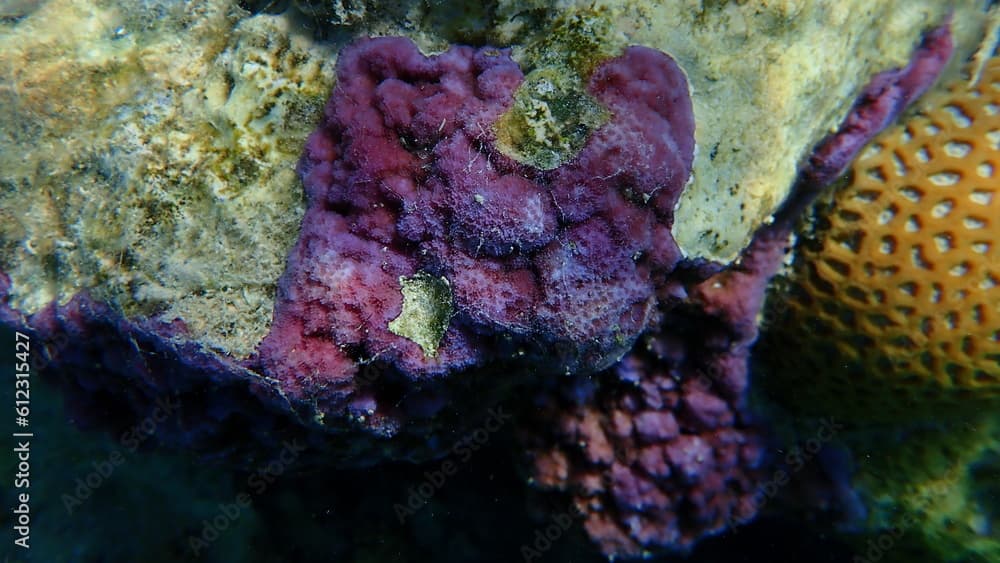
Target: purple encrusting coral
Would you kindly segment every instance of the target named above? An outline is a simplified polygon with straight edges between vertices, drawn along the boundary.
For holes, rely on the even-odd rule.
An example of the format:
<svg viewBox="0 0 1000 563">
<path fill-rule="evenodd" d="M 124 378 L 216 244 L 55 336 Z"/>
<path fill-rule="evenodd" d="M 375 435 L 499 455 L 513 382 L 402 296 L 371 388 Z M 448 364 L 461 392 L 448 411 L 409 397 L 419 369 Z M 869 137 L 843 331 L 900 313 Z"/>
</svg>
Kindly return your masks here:
<svg viewBox="0 0 1000 563">
<path fill-rule="evenodd" d="M 408 38 L 379 38 L 359 41 L 340 54 L 337 85 L 319 129 L 310 137 L 300 168 L 310 203 L 281 282 L 272 330 L 259 348 L 259 365 L 292 396 L 320 401 L 328 415 L 351 416 L 389 434 L 401 417 L 396 398 L 381 397 L 354 377 L 361 364 L 376 359 L 403 389 L 418 389 L 437 379 L 471 377 L 470 372 L 502 368 L 505 374 L 587 372 L 607 367 L 627 352 L 641 333 L 658 322 L 657 292 L 681 258 L 670 232 L 674 206 L 690 174 L 694 148 L 692 108 L 684 75 L 669 56 L 637 46 L 599 66 L 590 78 L 588 91 L 612 112 L 611 120 L 593 134 L 576 158 L 555 170 L 543 171 L 516 162 L 494 148 L 496 119 L 510 108 L 523 75 L 506 50 L 457 46 L 438 56 L 426 58 Z M 417 275 L 445 281 L 455 307 L 437 347 L 431 352 L 390 328 L 403 311 L 403 281 Z"/>
<path fill-rule="evenodd" d="M 673 301 L 665 307 L 664 323 L 641 339 L 634 350 L 612 368 L 593 377 L 577 376 L 553 383 L 553 390 L 538 396 L 538 410 L 526 426 L 524 437 L 538 485 L 569 492 L 590 536 L 606 555 L 633 556 L 652 550 L 686 550 L 705 535 L 754 518 L 758 507 L 757 491 L 765 470 L 765 440 L 762 428 L 755 425 L 746 408 L 749 350 L 757 334 L 756 319 L 767 282 L 785 254 L 784 240 L 772 239 L 759 241 L 738 267 L 676 291 Z"/>
<path fill-rule="evenodd" d="M 636 556 L 652 550 L 685 550 L 702 537 L 753 518 L 764 501 L 760 487 L 765 470 L 765 430 L 749 416 L 745 402 L 749 384 L 748 361 L 768 280 L 775 274 L 788 250 L 788 239 L 801 210 L 849 164 L 859 150 L 935 80 L 953 52 L 948 24 L 930 31 L 906 68 L 878 74 L 866 88 L 837 132 L 820 143 L 802 171 L 791 196 L 772 221 L 759 231 L 736 264 L 706 279 L 673 286 L 672 297 L 661 300 L 662 323 L 647 333 L 630 354 L 612 368 L 596 375 L 581 375 L 552 382 L 552 388 L 537 398 L 538 410 L 527 424 L 524 436 L 536 481 L 543 487 L 569 492 L 591 538 L 609 556 Z"/>
<path fill-rule="evenodd" d="M 836 134 L 830 136 L 817 146 L 800 174 L 789 199 L 776 215 L 780 228 L 788 230 L 820 191 L 840 176 L 862 148 L 877 134 L 893 122 L 908 106 L 934 83 L 951 57 L 954 47 L 949 21 L 926 33 L 907 67 L 885 71 L 876 75 L 865 87 Z"/>
<path fill-rule="evenodd" d="M 185 337 L 186 329 L 181 320 L 145 319 L 128 320 L 105 303 L 94 300 L 86 291 L 77 294 L 65 304 L 53 303 L 29 317 L 9 307 L 10 279 L 0 271 L 0 323 L 31 335 L 31 371 L 47 376 L 62 388 L 69 416 L 78 426 L 104 428 L 120 438 L 124 432 L 142 433 L 142 442 L 162 443 L 203 453 L 208 457 L 244 465 L 281 448 L 284 441 L 296 439 L 303 445 L 315 446 L 324 442 L 323 432 L 306 417 L 302 417 L 271 383 L 233 360 L 203 349 L 201 345 Z"/>
<path fill-rule="evenodd" d="M 694 147 L 692 107 L 683 75 L 669 56 L 638 46 L 601 65 L 590 78 L 589 91 L 614 114 L 570 164 L 544 173 L 514 162 L 491 148 L 493 121 L 510 107 L 522 74 L 505 50 L 456 47 L 437 57 L 424 57 L 408 39 L 386 38 L 360 41 L 340 52 L 338 84 L 321 127 L 310 139 L 300 167 L 310 204 L 280 289 L 273 328 L 255 357 L 240 362 L 205 349 L 189 338 L 182 318 L 129 318 L 82 292 L 64 305 L 54 304 L 29 317 L 8 306 L 9 280 L 0 274 L 0 321 L 33 333 L 38 341 L 60 341 L 43 369 L 67 390 L 68 405 L 84 419 L 100 419 L 117 430 L 147 418 L 163 397 L 179 398 L 178 420 L 157 426 L 158 440 L 242 463 L 290 437 L 305 437 L 338 465 L 359 466 L 387 459 L 425 459 L 449 449 L 451 436 L 534 375 L 597 370 L 624 355 L 642 331 L 656 324 L 657 280 L 668 278 L 680 255 L 670 236 L 673 206 L 690 173 Z M 401 278 L 419 273 L 446 278 L 455 306 L 434 355 L 387 328 L 402 310 Z"/>
</svg>

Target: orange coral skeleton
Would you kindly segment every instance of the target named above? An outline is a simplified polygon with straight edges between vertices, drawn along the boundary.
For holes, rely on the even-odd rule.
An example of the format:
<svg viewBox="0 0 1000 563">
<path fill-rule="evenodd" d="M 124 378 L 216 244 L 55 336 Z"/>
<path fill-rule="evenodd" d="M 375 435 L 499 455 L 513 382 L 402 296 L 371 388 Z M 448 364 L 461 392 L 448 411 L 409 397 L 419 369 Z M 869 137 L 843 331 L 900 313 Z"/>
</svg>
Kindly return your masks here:
<svg viewBox="0 0 1000 563">
<path fill-rule="evenodd" d="M 911 119 L 877 137 L 854 163 L 847 186 L 836 193 L 831 210 L 817 219 L 814 235 L 799 246 L 788 303 L 771 303 L 772 309 L 786 306 L 774 328 L 784 346 L 794 342 L 800 351 L 768 375 L 777 393 L 784 386 L 802 403 L 803 395 L 815 395 L 802 408 L 843 412 L 869 419 L 930 415 L 943 409 L 969 407 L 972 401 L 1000 400 L 1000 225 L 1000 56 L 990 59 L 978 81 L 971 85 L 963 79 L 928 99 Z"/>
</svg>

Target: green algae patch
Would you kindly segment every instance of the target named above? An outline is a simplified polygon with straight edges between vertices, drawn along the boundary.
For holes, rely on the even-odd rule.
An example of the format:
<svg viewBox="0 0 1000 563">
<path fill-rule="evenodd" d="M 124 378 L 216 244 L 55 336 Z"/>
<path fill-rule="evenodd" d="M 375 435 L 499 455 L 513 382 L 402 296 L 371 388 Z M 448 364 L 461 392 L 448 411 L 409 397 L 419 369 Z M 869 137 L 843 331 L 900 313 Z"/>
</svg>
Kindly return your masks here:
<svg viewBox="0 0 1000 563">
<path fill-rule="evenodd" d="M 515 93 L 514 105 L 494 124 L 497 148 L 506 155 L 525 164 L 544 170 L 554 169 L 575 157 L 595 130 L 604 125 L 610 118 L 609 112 L 587 92 L 587 80 L 596 67 L 605 60 L 620 54 L 625 42 L 610 40 L 615 36 L 604 9 L 589 8 L 569 11 L 555 20 L 550 30 L 540 41 L 530 43 L 516 54 L 522 67 L 528 71 L 524 81 Z"/>
<path fill-rule="evenodd" d="M 419 345 L 427 357 L 434 357 L 450 322 L 453 310 L 453 300 L 450 285 L 447 279 L 443 277 L 438 278 L 422 271 L 410 277 L 403 276 L 399 278 L 403 299 L 402 310 L 399 316 L 389 323 L 388 328 L 392 333 L 410 340 Z"/>
<path fill-rule="evenodd" d="M 516 92 L 513 107 L 494 123 L 497 147 L 505 154 L 523 163 L 545 170 L 554 169 L 576 156 L 583 147 L 592 132 L 607 122 L 611 115 L 593 97 L 586 93 L 584 86 L 579 78 L 550 67 L 536 70 L 528 74 Z"/>
<path fill-rule="evenodd" d="M 609 17 L 610 13 L 606 8 L 598 7 L 571 9 L 555 19 L 542 37 L 524 47 L 518 58 L 526 65 L 532 68 L 547 67 L 561 68 L 580 77 L 588 77 L 604 60 L 618 55 L 626 45 L 624 38 L 616 34 Z"/>
</svg>

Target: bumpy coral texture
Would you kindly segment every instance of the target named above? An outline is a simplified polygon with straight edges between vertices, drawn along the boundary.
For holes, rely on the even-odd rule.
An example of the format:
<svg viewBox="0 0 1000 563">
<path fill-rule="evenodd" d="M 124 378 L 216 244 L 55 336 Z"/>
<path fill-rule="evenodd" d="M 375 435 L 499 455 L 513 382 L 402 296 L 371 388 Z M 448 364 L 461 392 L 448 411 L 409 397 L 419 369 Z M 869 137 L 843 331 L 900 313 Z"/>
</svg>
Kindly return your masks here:
<svg viewBox="0 0 1000 563">
<path fill-rule="evenodd" d="M 641 332 L 656 323 L 657 281 L 667 279 L 681 257 L 670 235 L 673 207 L 690 174 L 694 148 L 692 108 L 684 75 L 667 55 L 636 46 L 599 66 L 589 78 L 589 92 L 610 110 L 612 119 L 592 135 L 576 159 L 544 172 L 511 160 L 494 149 L 493 123 L 509 108 L 523 75 L 506 50 L 457 46 L 438 56 L 425 57 L 408 38 L 364 39 L 343 50 L 338 63 L 338 81 L 320 128 L 310 137 L 300 169 L 310 203 L 282 281 L 272 331 L 260 347 L 260 365 L 294 397 L 322 397 L 330 413 L 345 408 L 377 420 L 392 416 L 392 404 L 360 388 L 354 377 L 360 364 L 377 358 L 405 389 L 458 372 L 499 363 L 546 372 L 593 371 L 610 365 L 628 350 Z M 440 341 L 423 347 L 391 329 L 403 309 L 402 284 L 425 275 L 439 280 L 452 294 L 454 313 Z"/>
<path fill-rule="evenodd" d="M 570 492 L 577 510 L 584 515 L 584 529 L 606 555 L 637 555 L 650 550 L 686 550 L 703 536 L 755 517 L 757 508 L 754 497 L 763 472 L 764 452 L 762 433 L 748 420 L 744 402 L 747 380 L 746 359 L 749 345 L 755 336 L 753 293 L 762 291 L 739 274 L 726 273 L 695 289 L 690 306 L 681 307 L 670 315 L 670 327 L 644 338 L 636 349 L 615 366 L 595 378 L 577 377 L 541 400 L 532 435 L 526 437 L 538 485 Z M 748 322 L 732 323 L 739 310 L 729 298 L 717 299 L 727 292 L 750 301 Z"/>
<path fill-rule="evenodd" d="M 684 280 L 682 275 L 664 285 L 667 295 L 661 300 L 662 321 L 658 329 L 649 332 L 630 354 L 610 369 L 593 376 L 579 376 L 558 381 L 538 398 L 538 408 L 526 439 L 536 480 L 541 486 L 569 492 L 589 534 L 607 556 L 636 556 L 659 550 L 685 550 L 701 537 L 755 517 L 761 498 L 760 482 L 765 465 L 763 429 L 752 420 L 746 407 L 749 351 L 757 336 L 757 319 L 768 283 L 789 250 L 788 239 L 799 212 L 838 174 L 864 145 L 933 82 L 951 53 L 951 38 L 947 25 L 931 31 L 906 68 L 881 73 L 867 86 L 837 133 L 820 143 L 803 168 L 792 195 L 769 226 L 761 229 L 736 264 L 705 279 Z"/>
<path fill-rule="evenodd" d="M 959 411 L 981 400 L 996 403 L 1000 396 L 1000 219 L 1000 59 L 992 59 L 975 85 L 963 80 L 933 99 L 933 106 L 876 139 L 853 165 L 851 181 L 818 216 L 816 233 L 800 245 L 789 300 L 776 300 L 772 305 L 778 325 L 773 343 L 792 344 L 797 353 L 773 355 L 781 362 L 767 381 L 777 390 L 796 389 L 798 404 L 811 397 L 813 408 L 850 413 L 853 418 L 878 419 L 937 416 L 941 410 Z"/>
</svg>

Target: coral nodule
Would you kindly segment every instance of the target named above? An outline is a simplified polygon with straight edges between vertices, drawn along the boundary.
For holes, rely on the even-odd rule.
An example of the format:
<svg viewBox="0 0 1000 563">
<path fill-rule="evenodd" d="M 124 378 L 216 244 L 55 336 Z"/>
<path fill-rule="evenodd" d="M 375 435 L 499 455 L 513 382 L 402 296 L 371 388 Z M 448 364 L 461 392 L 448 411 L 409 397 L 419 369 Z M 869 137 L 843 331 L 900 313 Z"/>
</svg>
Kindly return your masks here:
<svg viewBox="0 0 1000 563">
<path fill-rule="evenodd" d="M 356 377 L 360 366 L 375 361 L 401 387 L 436 393 L 435 382 L 448 376 L 491 370 L 514 374 L 592 372 L 607 367 L 624 355 L 642 332 L 657 323 L 657 280 L 668 280 L 681 257 L 670 233 L 674 206 L 689 176 L 694 149 L 692 107 L 684 74 L 669 56 L 645 47 L 632 47 L 597 67 L 589 78 L 589 91 L 613 116 L 590 136 L 575 159 L 548 171 L 509 159 L 495 147 L 494 123 L 511 108 L 524 75 L 506 50 L 460 46 L 428 58 L 407 38 L 378 38 L 359 41 L 341 51 L 336 86 L 319 129 L 309 139 L 300 169 L 310 203 L 279 288 L 273 327 L 259 348 L 259 364 L 291 397 L 322 401 L 326 416 L 360 415 L 376 432 L 391 434 L 407 408 L 395 396 L 383 397 Z M 418 305 L 418 294 L 448 305 Z"/>
</svg>

